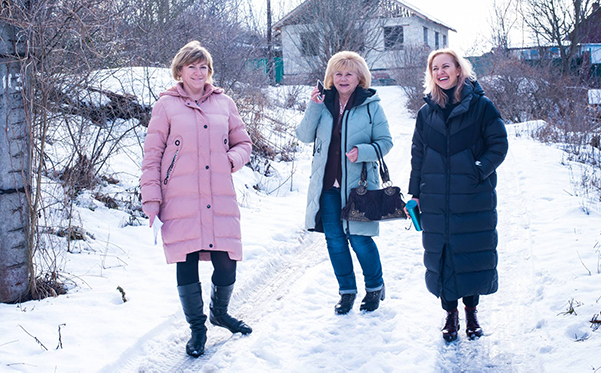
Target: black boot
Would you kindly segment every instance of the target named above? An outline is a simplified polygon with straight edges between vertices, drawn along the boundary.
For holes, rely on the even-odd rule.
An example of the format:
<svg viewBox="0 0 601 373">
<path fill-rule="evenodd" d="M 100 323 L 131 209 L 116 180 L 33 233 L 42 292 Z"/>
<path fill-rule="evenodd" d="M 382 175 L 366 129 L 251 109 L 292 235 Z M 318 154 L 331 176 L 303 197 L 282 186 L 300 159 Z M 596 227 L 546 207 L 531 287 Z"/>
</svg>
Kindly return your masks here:
<svg viewBox="0 0 601 373">
<path fill-rule="evenodd" d="M 203 303 L 200 283 L 196 282 L 188 285 L 178 286 L 178 291 L 184 314 L 191 330 L 191 337 L 186 346 L 186 350 L 187 354 L 193 357 L 197 357 L 203 354 L 206 341 L 206 332 L 207 330 L 205 325 L 206 317 L 203 312 Z"/>
<path fill-rule="evenodd" d="M 379 306 L 380 301 L 385 299 L 385 287 L 383 283 L 381 290 L 372 291 L 368 291 L 362 301 L 360 308 L 361 311 L 372 311 L 376 310 Z"/>
<path fill-rule="evenodd" d="M 447 311 L 447 316 L 445 324 L 442 330 L 443 337 L 447 342 L 451 342 L 457 339 L 457 333 L 460 328 L 459 325 L 458 312 L 457 308 L 452 311 Z"/>
<path fill-rule="evenodd" d="M 483 336 L 483 331 L 478 322 L 476 315 L 477 312 L 476 307 L 471 308 L 465 307 L 466 321 L 466 333 L 469 339 L 474 339 Z"/>
<path fill-rule="evenodd" d="M 354 302 L 356 298 L 356 293 L 348 293 L 344 294 L 341 294 L 341 297 L 338 303 L 336 304 L 335 309 L 335 313 L 340 315 L 345 314 L 346 314 L 352 309 Z"/>
<path fill-rule="evenodd" d="M 251 334 L 252 328 L 242 321 L 236 319 L 228 314 L 227 311 L 234 285 L 234 284 L 227 286 L 217 286 L 213 284 L 212 287 L 210 309 L 210 322 L 214 325 L 229 329 L 233 333 Z"/>
</svg>

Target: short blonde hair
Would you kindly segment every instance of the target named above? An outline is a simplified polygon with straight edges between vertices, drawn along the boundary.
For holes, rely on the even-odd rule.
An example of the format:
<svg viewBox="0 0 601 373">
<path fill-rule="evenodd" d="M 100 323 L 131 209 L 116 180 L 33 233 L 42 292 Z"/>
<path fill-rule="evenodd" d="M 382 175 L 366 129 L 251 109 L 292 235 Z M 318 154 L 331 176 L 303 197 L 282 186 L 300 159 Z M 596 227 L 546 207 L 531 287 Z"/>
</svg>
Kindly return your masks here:
<svg viewBox="0 0 601 373">
<path fill-rule="evenodd" d="M 213 75 L 213 61 L 209 52 L 203 47 L 201 45 L 199 41 L 194 40 L 188 43 L 181 48 L 173 59 L 171 65 L 171 69 L 173 78 L 178 81 L 181 81 L 181 72 L 183 67 L 194 63 L 203 62 L 208 66 L 208 75 L 206 81 L 208 83 L 213 83 L 212 77 Z"/>
<path fill-rule="evenodd" d="M 437 84 L 432 74 L 432 66 L 434 58 L 442 54 L 448 55 L 453 59 L 456 68 L 460 70 L 454 96 L 454 101 L 458 103 L 461 99 L 461 95 L 462 89 L 466 80 L 472 81 L 476 81 L 476 75 L 470 62 L 457 54 L 454 50 L 447 48 L 433 51 L 429 54 L 427 68 L 425 73 L 424 94 L 430 94 L 433 101 L 440 106 L 444 108 L 449 101 L 449 99 L 443 91 Z"/>
<path fill-rule="evenodd" d="M 328 62 L 324 79 L 324 85 L 326 89 L 330 89 L 333 85 L 333 76 L 338 71 L 346 70 L 351 71 L 357 74 L 359 78 L 359 86 L 360 86 L 366 89 L 370 87 L 371 83 L 371 75 L 365 59 L 355 52 L 347 51 L 342 51 L 333 55 Z"/>
</svg>

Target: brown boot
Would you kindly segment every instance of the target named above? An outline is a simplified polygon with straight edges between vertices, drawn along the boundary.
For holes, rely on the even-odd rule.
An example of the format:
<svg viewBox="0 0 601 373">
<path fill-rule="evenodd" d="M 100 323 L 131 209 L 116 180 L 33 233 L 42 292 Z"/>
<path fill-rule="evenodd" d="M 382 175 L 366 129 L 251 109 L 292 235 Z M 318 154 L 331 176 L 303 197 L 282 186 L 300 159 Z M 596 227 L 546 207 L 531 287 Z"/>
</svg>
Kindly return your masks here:
<svg viewBox="0 0 601 373">
<path fill-rule="evenodd" d="M 476 315 L 477 312 L 476 307 L 471 308 L 465 307 L 466 321 L 466 333 L 469 339 L 474 339 L 483 336 L 483 331 L 478 322 Z"/>
<path fill-rule="evenodd" d="M 447 311 L 447 316 L 445 324 L 442 330 L 443 337 L 447 342 L 451 342 L 457 339 L 457 333 L 460 328 L 459 325 L 458 312 L 457 308 L 452 311 Z"/>
</svg>

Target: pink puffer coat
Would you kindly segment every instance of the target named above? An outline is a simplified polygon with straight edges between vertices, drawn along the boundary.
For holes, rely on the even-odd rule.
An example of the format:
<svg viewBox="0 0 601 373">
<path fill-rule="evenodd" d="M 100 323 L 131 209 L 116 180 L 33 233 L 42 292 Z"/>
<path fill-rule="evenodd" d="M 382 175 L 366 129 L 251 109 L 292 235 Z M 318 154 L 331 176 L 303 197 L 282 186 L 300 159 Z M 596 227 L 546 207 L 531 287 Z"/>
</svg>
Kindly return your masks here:
<svg viewBox="0 0 601 373">
<path fill-rule="evenodd" d="M 190 99 L 180 83 L 161 94 L 153 109 L 144 146 L 145 155 L 142 164 L 141 189 L 143 203 L 154 201 L 160 202 L 159 218 L 163 221 L 162 232 L 164 251 L 168 263 L 184 262 L 187 254 L 200 250 L 227 251 L 231 260 L 242 260 L 240 215 L 231 174 L 243 167 L 250 159 L 251 141 L 234 103 L 222 90 L 209 84 L 205 85 L 205 94 L 197 103 Z M 210 260 L 210 253 L 201 253 L 200 260 Z"/>
</svg>

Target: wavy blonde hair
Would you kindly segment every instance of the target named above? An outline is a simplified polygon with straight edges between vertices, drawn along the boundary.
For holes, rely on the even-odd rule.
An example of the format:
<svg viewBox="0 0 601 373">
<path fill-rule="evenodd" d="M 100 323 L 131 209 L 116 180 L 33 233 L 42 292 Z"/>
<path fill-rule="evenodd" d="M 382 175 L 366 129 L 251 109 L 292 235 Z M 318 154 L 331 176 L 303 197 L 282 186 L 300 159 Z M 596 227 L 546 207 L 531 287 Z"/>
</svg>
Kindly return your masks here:
<svg viewBox="0 0 601 373">
<path fill-rule="evenodd" d="M 359 78 L 359 86 L 366 89 L 370 87 L 371 83 L 371 75 L 365 59 L 355 52 L 347 51 L 342 51 L 333 55 L 328 62 L 324 79 L 324 85 L 326 89 L 330 89 L 332 87 L 334 74 L 338 71 L 346 70 L 351 71 L 357 74 Z"/>
<path fill-rule="evenodd" d="M 476 81 L 476 75 L 470 62 L 457 54 L 454 50 L 447 48 L 433 51 L 429 54 L 427 68 L 425 74 L 424 92 L 426 95 L 430 94 L 433 101 L 440 106 L 444 108 L 449 101 L 449 98 L 437 84 L 432 74 L 432 65 L 434 58 L 442 54 L 448 55 L 453 59 L 456 68 L 460 69 L 460 74 L 458 78 L 453 102 L 459 102 L 461 99 L 461 95 L 464 84 L 466 80 L 472 81 Z"/>
<path fill-rule="evenodd" d="M 199 41 L 194 40 L 188 43 L 181 48 L 173 59 L 171 65 L 171 69 L 173 78 L 178 81 L 181 81 L 181 72 L 183 67 L 194 63 L 203 62 L 207 64 L 208 70 L 208 75 L 206 81 L 208 83 L 213 83 L 212 77 L 213 75 L 213 62 L 211 54 L 203 47 L 201 45 Z"/>
</svg>

